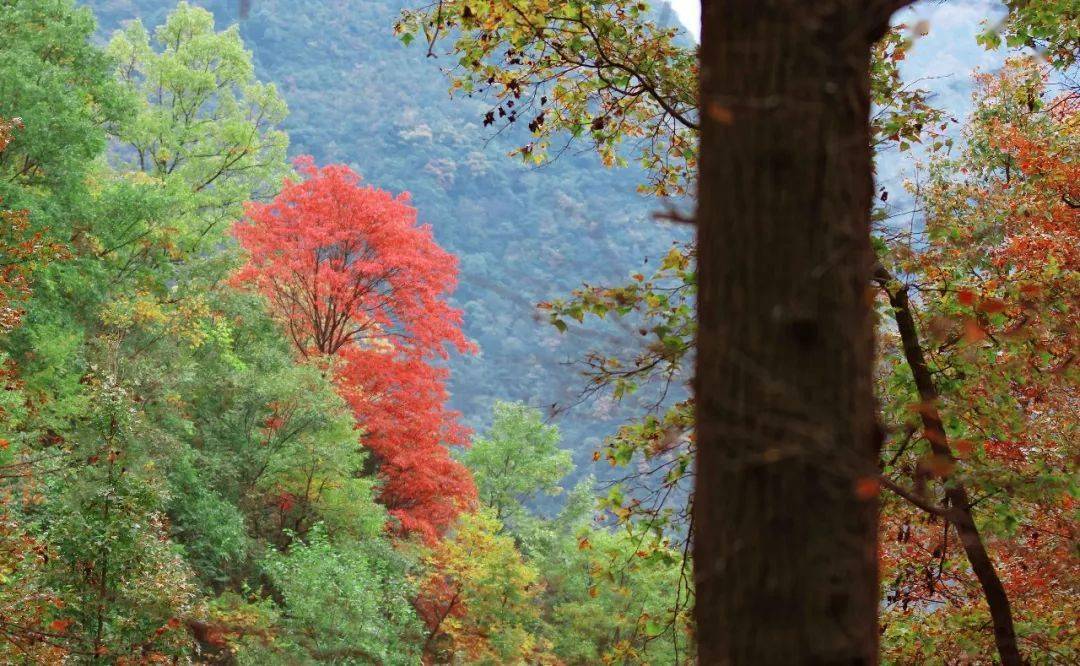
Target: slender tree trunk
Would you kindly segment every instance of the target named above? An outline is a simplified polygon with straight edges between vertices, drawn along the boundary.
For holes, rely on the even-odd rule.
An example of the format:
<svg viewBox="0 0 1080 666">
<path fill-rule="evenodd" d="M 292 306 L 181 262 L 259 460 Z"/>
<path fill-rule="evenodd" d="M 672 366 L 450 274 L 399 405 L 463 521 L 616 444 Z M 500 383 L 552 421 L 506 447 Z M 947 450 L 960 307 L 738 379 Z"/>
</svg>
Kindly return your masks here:
<svg viewBox="0 0 1080 666">
<path fill-rule="evenodd" d="M 996 646 L 1003 666 L 1020 666 L 1023 662 L 1019 649 L 1008 596 L 989 555 L 975 521 L 966 487 L 961 483 L 954 481 L 946 486 L 945 495 L 949 505 L 941 514 L 954 525 L 973 571 L 982 588 L 990 612 Z M 875 277 L 889 298 L 907 364 L 911 370 L 922 405 L 919 412 L 933 454 L 956 463 L 937 406 L 939 396 L 930 368 L 925 359 L 906 287 L 897 283 L 884 268 L 879 268 Z"/>
<path fill-rule="evenodd" d="M 703 1 L 701 156 L 698 207 L 699 331 L 696 381 L 698 446 L 694 552 L 699 653 L 701 664 L 874 664 L 877 658 L 877 505 L 873 490 L 880 439 L 872 390 L 873 328 L 868 296 L 873 266 L 869 237 L 872 184 L 869 118 L 869 65 L 871 44 L 883 33 L 890 12 L 906 3 L 864 0 L 707 0 Z"/>
<path fill-rule="evenodd" d="M 440 632 L 441 626 L 445 619 L 450 615 L 459 599 L 459 592 L 455 591 L 454 595 L 447 606 L 445 612 L 439 616 L 437 623 L 430 631 L 423 646 L 421 653 L 424 659 L 434 658 L 432 651 L 434 647 L 434 643 Z"/>
</svg>

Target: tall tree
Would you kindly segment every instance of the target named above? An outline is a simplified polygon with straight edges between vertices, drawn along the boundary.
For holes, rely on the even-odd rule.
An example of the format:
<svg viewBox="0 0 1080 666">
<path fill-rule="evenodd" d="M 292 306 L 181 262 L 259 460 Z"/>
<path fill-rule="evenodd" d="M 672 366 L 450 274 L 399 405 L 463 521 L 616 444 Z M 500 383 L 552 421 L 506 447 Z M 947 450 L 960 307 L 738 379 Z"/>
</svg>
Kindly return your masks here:
<svg viewBox="0 0 1080 666">
<path fill-rule="evenodd" d="M 1080 284 L 1080 215 L 1077 165 L 1071 159 L 1080 144 L 1077 91 L 1047 95 L 1048 69 L 1025 58 L 1010 59 L 998 74 L 977 76 L 976 107 L 959 153 L 936 155 L 915 193 L 926 216 L 923 228 L 894 233 L 890 253 L 883 256 L 876 275 L 887 320 L 896 324 L 882 334 L 883 360 L 893 369 L 882 378 L 883 420 L 889 434 L 882 460 L 886 486 L 902 501 L 889 503 L 883 526 L 883 562 L 887 568 L 887 639 L 899 659 L 989 652 L 994 643 L 1005 662 L 1029 645 L 1065 661 L 1075 657 L 1076 634 L 1057 620 L 1076 587 L 1067 583 L 1076 557 L 1063 555 L 1076 529 L 1068 514 L 1075 490 L 1066 462 L 1075 457 L 1077 301 Z M 922 648 L 898 639 L 917 621 Z M 968 630 L 972 614 L 989 618 L 991 631 Z M 942 601 L 947 611 L 938 615 L 931 607 Z"/>
<path fill-rule="evenodd" d="M 874 325 L 867 293 L 873 266 L 870 238 L 872 180 L 870 112 L 871 50 L 904 0 L 705 1 L 702 6 L 700 167 L 698 193 L 698 319 L 696 371 L 697 443 L 694 549 L 699 652 L 702 663 L 876 663 L 877 655 L 876 461 L 880 442 L 872 385 Z"/>
<path fill-rule="evenodd" d="M 289 138 L 279 127 L 288 111 L 275 86 L 256 79 L 251 52 L 246 49 L 236 26 L 217 32 L 212 13 L 183 0 L 151 34 L 138 19 L 115 33 L 106 51 L 116 64 L 116 78 L 137 101 L 137 114 L 118 128 L 115 137 L 125 148 L 119 161 L 129 170 L 142 172 L 178 196 L 168 225 L 126 240 L 134 249 L 164 245 L 171 254 L 194 254 L 203 244 L 214 245 L 231 222 L 242 214 L 245 200 L 269 200 L 287 169 L 285 154 Z"/>
<path fill-rule="evenodd" d="M 40 659 L 59 658 L 62 638 L 55 629 L 66 626 L 64 618 L 54 619 L 61 624 L 50 627 L 50 609 L 57 607 L 57 599 L 42 579 L 43 560 L 50 554 L 48 545 L 28 528 L 13 509 L 11 494 L 4 492 L 0 497 L 0 569 L 3 573 L 0 585 L 0 637 L 17 650 Z M 0 341 L 20 324 L 25 313 L 22 305 L 29 298 L 34 278 L 50 259 L 63 253 L 61 247 L 43 241 L 41 233 L 28 234 L 29 216 L 26 210 L 7 210 L 0 207 L 0 222 L 4 226 L 0 238 Z M 5 386 L 0 395 L 0 478 L 31 480 L 36 472 L 34 460 L 22 454 L 21 447 L 13 447 L 9 437 L 14 438 L 26 415 L 27 396 L 23 393 L 18 368 L 4 353 L 0 351 L 0 374 Z M 22 120 L 0 118 L 0 157 L 12 141 L 14 132 L 22 127 Z"/>
<path fill-rule="evenodd" d="M 251 257 L 236 279 L 263 292 L 301 355 L 328 362 L 340 392 L 352 407 L 384 479 L 382 498 L 404 530 L 433 541 L 476 496 L 468 470 L 450 457 L 446 446 L 467 444 L 467 430 L 457 422 L 457 414 L 446 408 L 446 369 L 435 365 L 452 347 L 464 352 L 473 349 L 460 330 L 461 314 L 444 300 L 456 283 L 456 260 L 436 245 L 429 227 L 416 225 L 416 210 L 408 205 L 407 195 L 396 197 L 372 187 L 360 187 L 360 177 L 342 164 L 317 169 L 309 157 L 297 161 L 304 180 L 286 182 L 280 195 L 269 204 L 249 203 L 247 220 L 235 226 L 235 233 Z"/>
<path fill-rule="evenodd" d="M 0 193 L 10 206 L 26 207 L 39 202 L 46 210 L 34 216 L 35 224 L 51 225 L 59 234 L 80 223 L 86 196 L 85 176 L 95 157 L 105 148 L 106 129 L 131 116 L 128 101 L 110 74 L 110 64 L 103 52 L 89 41 L 97 27 L 91 10 L 76 6 L 74 0 L 3 0 L 0 4 L 0 33 L 5 45 L 0 55 L 0 118 L 20 118 L 24 126 L 0 155 Z M 53 208 L 42 201 L 51 197 L 63 203 Z"/>
<path fill-rule="evenodd" d="M 740 301 L 759 300 L 751 281 L 767 281 L 754 312 L 728 312 L 747 321 L 727 339 L 716 340 L 718 321 L 714 310 L 699 320 L 710 328 L 696 335 L 712 347 L 698 362 L 716 365 L 717 344 L 753 345 L 742 377 L 726 377 L 734 392 L 763 375 L 770 401 L 740 433 L 758 445 L 762 468 L 781 467 L 795 479 L 804 473 L 787 435 L 797 435 L 797 423 L 826 424 L 841 431 L 854 405 L 857 419 L 845 432 L 812 436 L 854 468 L 821 482 L 841 488 L 838 503 L 855 512 L 854 539 L 859 544 L 846 563 L 859 570 L 861 589 L 850 599 L 837 624 L 867 615 L 859 655 L 873 655 L 874 584 L 874 499 L 854 497 L 858 479 L 874 484 L 874 429 L 870 378 L 873 326 L 864 300 L 869 281 L 870 144 L 912 140 L 932 115 L 918 89 L 901 94 L 896 64 L 907 46 L 897 31 L 887 32 L 889 12 L 904 3 L 874 3 L 861 13 L 853 3 L 823 3 L 805 10 L 792 3 L 773 3 L 764 16 L 792 14 L 772 27 L 791 33 L 767 42 L 770 17 L 754 23 L 759 6 L 736 9 L 738 28 L 713 37 L 715 49 L 730 48 L 727 69 L 714 75 L 732 90 L 720 100 L 696 99 L 697 51 L 651 20 L 647 4 L 627 1 L 550 3 L 503 0 L 495 2 L 440 1 L 421 12 L 407 13 L 399 26 L 406 38 L 421 35 L 431 44 L 450 33 L 461 67 L 452 70 L 453 88 L 494 99 L 484 124 L 528 119 L 533 138 L 517 152 L 541 160 L 556 133 L 591 139 L 607 164 L 618 164 L 620 142 L 633 138 L 653 176 L 647 191 L 664 194 L 692 191 L 699 174 L 698 132 L 708 123 L 723 123 L 741 142 L 724 170 L 729 182 L 709 183 L 711 227 L 717 226 L 716 214 L 733 199 L 741 225 L 722 232 L 735 261 L 718 263 L 718 247 L 709 248 L 709 269 L 729 271 L 722 279 L 710 272 L 710 288 L 737 274 L 744 288 Z M 568 318 L 639 311 L 647 350 L 629 361 L 593 355 L 587 360 L 595 386 L 612 385 L 616 396 L 648 381 L 672 382 L 694 347 L 695 249 L 692 245 L 670 253 L 653 280 L 638 274 L 626 288 L 581 290 L 571 302 L 549 304 L 554 324 L 564 330 Z M 636 456 L 657 473 L 648 482 L 662 500 L 648 507 L 637 494 L 609 501 L 616 512 L 662 533 L 678 512 L 663 504 L 690 475 L 695 423 L 693 401 L 685 401 L 610 440 L 608 460 L 623 465 Z M 757 600 L 756 619 L 721 629 L 765 645 L 802 647 L 819 636 L 816 627 L 780 622 L 800 633 L 803 644 L 745 630 L 747 624 L 766 632 L 773 602 L 795 617 L 820 611 L 785 602 L 811 591 L 825 598 L 813 575 L 804 578 L 805 588 L 791 582 L 801 574 L 783 560 L 794 557 L 778 536 L 776 551 L 765 555 L 766 570 L 750 569 L 728 577 L 761 594 L 734 603 Z M 832 534 L 852 528 L 841 513 L 825 512 L 834 521 L 811 539 L 809 521 L 794 520 L 805 532 L 794 536 L 823 547 L 814 560 L 832 556 Z M 713 368 L 695 398 L 711 398 L 706 414 L 733 397 L 710 385 L 725 371 Z M 844 371 L 843 360 L 851 361 L 843 382 L 862 381 L 843 395 L 826 395 L 832 369 Z M 769 246 L 781 242 L 796 259 L 774 275 Z M 756 366 L 775 344 L 790 342 L 816 348 L 817 358 L 789 345 L 762 367 Z M 813 88 L 806 115 L 783 97 L 805 98 L 789 87 Z M 716 649 L 715 612 L 708 612 L 700 635 Z M 736 51 L 744 48 L 766 62 L 744 72 Z M 780 417 L 798 422 L 768 435 L 753 430 Z M 698 486 L 713 504 L 718 485 L 698 470 Z M 801 236 L 765 226 L 785 218 L 793 225 L 805 220 Z M 771 528 L 760 514 L 738 527 L 763 534 Z M 778 502 L 777 519 L 814 505 Z M 823 227 L 814 244 L 807 241 L 821 217 L 828 217 L 840 234 Z M 846 564 L 830 563 L 814 575 L 827 579 Z M 761 542 L 738 554 L 752 565 Z M 881 111 L 870 117 L 870 80 Z M 716 510 L 701 514 L 713 524 L 707 539 L 715 540 Z M 798 53 L 820 47 L 825 51 L 800 63 Z M 748 497 L 750 502 L 772 510 L 769 496 Z M 829 181 L 834 172 L 857 175 L 843 184 Z M 718 452 L 715 427 L 709 434 L 709 457 Z M 821 341 L 842 321 L 845 329 L 839 337 Z M 740 244 L 750 237 L 756 249 L 744 256 Z M 712 569 L 721 554 L 703 548 Z M 832 460 L 815 460 L 810 469 L 828 469 Z M 703 662 L 720 659 L 720 652 L 702 652 Z M 856 207 L 856 218 L 832 217 Z M 830 40 L 850 37 L 842 50 Z M 844 152 L 860 136 L 866 144 Z M 796 201 L 812 210 L 804 219 Z M 733 485 L 724 500 L 742 494 Z M 759 262 L 752 273 L 741 261 Z M 813 497 L 813 480 L 801 489 Z M 701 235 L 712 243 L 716 228 Z M 802 381 L 777 391 L 790 378 Z M 742 92 L 751 100 L 737 109 Z M 702 586 L 716 582 L 707 572 Z M 833 156 L 837 139 L 845 148 Z M 773 65 L 783 77 L 771 79 Z M 802 28 L 806 33 L 784 46 Z"/>
<path fill-rule="evenodd" d="M 568 491 L 563 509 L 551 518 L 537 508 L 539 495 L 562 491 L 557 483 L 574 468 L 568 451 L 559 448 L 559 433 L 556 427 L 544 424 L 541 412 L 519 403 L 496 403 L 492 426 L 484 436 L 477 438 L 463 459 L 473 472 L 483 514 L 498 513 L 511 519 L 504 525 L 495 524 L 500 533 L 511 536 L 529 564 L 537 569 L 544 586 L 536 601 L 541 609 L 541 636 L 550 642 L 553 654 L 565 664 L 622 663 L 682 664 L 694 661 L 689 609 L 671 599 L 685 588 L 686 570 L 678 565 L 684 561 L 677 549 L 650 543 L 648 538 L 632 530 L 614 530 L 595 522 L 595 482 L 590 476 Z M 455 591 L 466 597 L 481 579 L 458 580 L 457 587 L 446 587 L 447 579 L 436 576 L 418 605 L 436 621 Z"/>
</svg>

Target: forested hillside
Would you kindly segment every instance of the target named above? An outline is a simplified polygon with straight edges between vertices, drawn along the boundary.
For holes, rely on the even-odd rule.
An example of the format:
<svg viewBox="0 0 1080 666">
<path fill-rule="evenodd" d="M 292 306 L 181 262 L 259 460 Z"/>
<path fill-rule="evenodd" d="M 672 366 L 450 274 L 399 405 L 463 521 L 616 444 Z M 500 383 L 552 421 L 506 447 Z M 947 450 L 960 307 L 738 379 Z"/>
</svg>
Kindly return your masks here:
<svg viewBox="0 0 1080 666">
<path fill-rule="evenodd" d="M 300 3 L 283 0 L 252 1 L 247 19 L 240 21 L 240 4 L 234 0 L 200 0 L 196 3 L 212 11 L 221 27 L 237 23 L 261 79 L 276 84 L 290 112 L 281 126 L 289 133 L 291 155 L 311 154 L 321 163 L 348 163 L 369 182 L 393 192 L 408 191 L 441 244 L 460 258 L 461 285 L 453 299 L 465 312 L 465 333 L 481 347 L 477 356 L 452 358 L 452 402 L 474 428 L 483 425 L 496 398 L 523 400 L 547 412 L 559 406 L 558 423 L 583 472 L 592 466 L 590 456 L 602 439 L 639 410 L 602 401 L 578 405 L 584 382 L 578 377 L 581 347 L 635 346 L 637 336 L 619 327 L 564 337 L 537 315 L 535 304 L 565 294 L 583 282 L 619 283 L 650 260 L 657 263 L 673 238 L 686 238 L 689 230 L 656 222 L 651 215 L 664 207 L 636 193 L 645 172 L 633 164 L 625 169 L 602 169 L 598 158 L 578 145 L 541 169 L 505 157 L 527 137 L 527 118 L 503 133 L 482 125 L 487 102 L 459 94 L 452 100 L 439 67 L 452 67 L 453 60 L 428 58 L 421 47 L 406 48 L 392 30 L 401 10 L 413 5 L 405 0 L 318 0 Z M 156 25 L 176 3 L 171 0 L 90 0 L 105 36 L 124 21 L 139 17 L 148 25 Z"/>
<path fill-rule="evenodd" d="M 669 663 L 690 651 L 681 561 L 673 549 L 597 525 L 593 483 L 575 484 L 573 456 L 539 409 L 482 397 L 510 392 L 484 383 L 473 418 L 486 425 L 473 434 L 449 403 L 447 360 L 473 356 L 488 364 L 476 342 L 518 343 L 506 330 L 542 330 L 530 317 L 531 300 L 499 267 L 524 262 L 531 249 L 511 234 L 524 215 L 475 184 L 506 217 L 482 217 L 472 198 L 441 187 L 430 154 L 412 146 L 386 108 L 419 109 L 424 96 L 384 83 L 394 58 L 382 53 L 370 80 L 334 100 L 379 96 L 364 114 L 376 129 L 348 135 L 379 156 L 393 191 L 363 166 L 289 158 L 288 117 L 303 134 L 323 105 L 291 117 L 280 87 L 261 76 L 238 31 L 219 25 L 205 9 L 183 2 L 148 17 L 105 35 L 90 9 L 66 0 L 0 2 L 0 204 L 5 227 L 0 246 L 0 479 L 0 663 L 416 663 L 438 661 L 590 663 L 617 655 Z M 459 283 L 459 258 L 442 247 L 448 232 L 492 255 L 492 284 L 506 294 L 505 331 L 479 300 L 450 301 Z M 490 365 L 525 393 L 538 384 L 539 353 Z M 313 56 L 303 60 L 316 91 L 344 79 Z M 550 207 L 503 175 L 506 194 L 520 194 L 522 211 Z M 460 229 L 439 220 L 438 203 L 474 213 Z M 461 330 L 472 310 L 487 322 L 471 336 Z M 558 218 L 533 211 L 540 228 Z M 464 141 L 440 149 L 448 161 Z M 562 508 L 535 512 L 545 499 Z"/>
<path fill-rule="evenodd" d="M 320 664 L 483 665 L 915 663 L 1073 664 L 1080 660 L 1077 437 L 1080 274 L 1080 23 L 1073 0 L 1010 0 L 976 36 L 999 67 L 970 75 L 971 113 L 954 115 L 901 66 L 929 26 L 888 23 L 905 0 L 781 0 L 766 14 L 757 0 L 704 3 L 700 48 L 659 8 L 637 0 L 310 0 L 0 0 L 0 664 Z M 912 178 L 873 181 L 884 158 Z"/>
</svg>

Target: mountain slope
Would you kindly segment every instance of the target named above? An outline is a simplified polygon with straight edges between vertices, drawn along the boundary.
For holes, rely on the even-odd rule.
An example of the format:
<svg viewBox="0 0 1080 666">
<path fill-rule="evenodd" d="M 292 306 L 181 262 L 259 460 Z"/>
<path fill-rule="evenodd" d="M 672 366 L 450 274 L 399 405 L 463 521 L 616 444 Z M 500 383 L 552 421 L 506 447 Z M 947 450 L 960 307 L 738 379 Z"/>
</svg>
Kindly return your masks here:
<svg viewBox="0 0 1080 666">
<path fill-rule="evenodd" d="M 662 255 L 672 238 L 685 236 L 685 230 L 666 228 L 649 218 L 657 203 L 634 192 L 643 175 L 637 168 L 605 170 L 584 145 L 573 147 L 551 165 L 529 169 L 505 155 L 528 131 L 515 126 L 497 137 L 480 125 L 487 107 L 477 99 L 450 99 L 439 67 L 453 63 L 425 57 L 422 47 L 404 48 L 391 31 L 397 15 L 411 0 L 255 0 L 239 31 L 254 53 L 260 79 L 276 83 L 289 105 L 290 154 L 311 154 L 320 162 L 345 162 L 362 174 L 368 182 L 393 191 L 410 190 L 423 220 L 433 226 L 438 241 L 461 259 L 461 281 L 455 300 L 466 313 L 466 333 L 482 347 L 479 356 L 453 359 L 453 402 L 473 427 L 485 424 L 494 398 L 522 400 L 543 408 L 575 404 L 583 383 L 570 361 L 595 346 L 632 344 L 633 334 L 611 326 L 602 333 L 570 332 L 561 336 L 536 315 L 534 303 L 565 293 L 582 282 L 622 281 L 649 257 Z M 557 417 L 567 445 L 574 449 L 581 474 L 589 470 L 591 452 L 597 441 L 635 413 L 634 405 L 613 406 L 602 401 L 575 407 Z M 123 21 L 139 16 L 148 27 L 158 25 L 175 3 L 171 0 L 90 0 L 106 36 Z M 239 21 L 239 3 L 234 0 L 201 0 L 197 3 L 214 12 L 220 29 Z"/>
</svg>

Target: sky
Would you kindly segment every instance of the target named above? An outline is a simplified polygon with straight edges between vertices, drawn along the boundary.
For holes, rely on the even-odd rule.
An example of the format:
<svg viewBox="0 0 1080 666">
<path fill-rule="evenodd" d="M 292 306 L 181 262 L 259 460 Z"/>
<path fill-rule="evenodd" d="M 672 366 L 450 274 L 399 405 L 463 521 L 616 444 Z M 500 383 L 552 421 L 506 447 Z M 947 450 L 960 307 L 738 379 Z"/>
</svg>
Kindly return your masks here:
<svg viewBox="0 0 1080 666">
<path fill-rule="evenodd" d="M 701 5 L 700 0 L 669 0 L 669 3 L 679 17 L 682 23 L 696 40 L 700 38 L 700 9 Z"/>
</svg>

